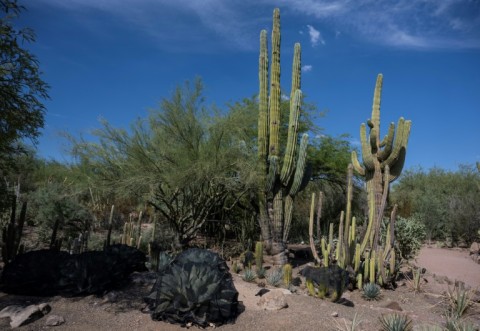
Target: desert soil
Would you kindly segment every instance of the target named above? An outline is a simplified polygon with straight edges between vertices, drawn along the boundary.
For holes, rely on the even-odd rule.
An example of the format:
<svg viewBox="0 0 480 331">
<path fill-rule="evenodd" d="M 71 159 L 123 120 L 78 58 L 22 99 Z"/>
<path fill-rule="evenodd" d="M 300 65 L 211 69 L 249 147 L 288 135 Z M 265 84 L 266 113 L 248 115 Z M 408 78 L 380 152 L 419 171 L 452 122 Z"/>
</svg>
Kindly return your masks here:
<svg viewBox="0 0 480 331">
<path fill-rule="evenodd" d="M 395 290 L 383 290 L 381 299 L 377 301 L 364 301 L 359 291 L 345 292 L 341 303 L 333 303 L 308 296 L 304 288 L 299 288 L 297 292 L 287 295 L 288 308 L 277 311 L 263 311 L 257 305 L 259 297 L 255 295 L 260 288 L 257 284 L 244 282 L 239 275 L 233 275 L 243 311 L 234 323 L 217 327 L 224 331 L 235 330 L 344 330 L 356 318 L 360 323 L 356 330 L 380 330 L 379 317 L 384 314 L 399 313 L 408 315 L 412 320 L 415 327 L 428 324 L 440 325 L 445 322 L 444 314 L 446 310 L 444 292 L 448 286 L 452 287 L 455 280 L 462 281 L 471 288 L 480 287 L 480 265 L 469 259 L 467 250 L 443 249 L 424 247 L 413 264 L 427 269 L 422 281 L 422 292 L 414 293 L 405 281 L 399 281 L 398 286 Z M 145 305 L 142 299 L 152 287 L 152 278 L 145 274 L 134 274 L 132 284 L 126 288 L 119 291 L 113 291 L 102 297 L 91 296 L 75 298 L 52 297 L 46 298 L 14 296 L 0 293 L 0 310 L 9 305 L 16 304 L 27 305 L 35 303 L 48 302 L 53 310 L 48 314 L 64 316 L 66 322 L 60 326 L 52 327 L 45 325 L 46 316 L 17 330 L 45 330 L 52 329 L 62 331 L 88 330 L 143 331 L 157 330 L 168 331 L 184 330 L 181 326 L 151 320 L 149 314 L 141 312 Z M 468 319 L 480 327 L 480 311 L 477 303 L 468 313 Z M 0 330 L 10 330 L 8 318 L 0 319 Z M 293 271 L 301 269 L 302 264 Z M 476 298 L 480 297 L 477 291 Z"/>
</svg>

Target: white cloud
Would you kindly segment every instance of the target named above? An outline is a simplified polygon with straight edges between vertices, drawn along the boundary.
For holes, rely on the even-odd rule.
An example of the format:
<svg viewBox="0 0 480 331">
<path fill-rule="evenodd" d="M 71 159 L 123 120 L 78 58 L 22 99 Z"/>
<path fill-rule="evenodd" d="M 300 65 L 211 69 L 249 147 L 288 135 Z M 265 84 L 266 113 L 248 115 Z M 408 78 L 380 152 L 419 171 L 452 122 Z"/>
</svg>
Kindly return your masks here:
<svg viewBox="0 0 480 331">
<path fill-rule="evenodd" d="M 321 31 L 316 30 L 313 26 L 309 25 L 307 25 L 308 30 L 310 38 L 311 45 L 314 47 L 318 45 L 319 41 L 322 45 L 325 45 L 325 42 L 320 32 Z"/>
<path fill-rule="evenodd" d="M 301 69 L 303 73 L 304 72 L 310 72 L 313 68 L 313 66 L 311 65 L 303 65 Z"/>
<path fill-rule="evenodd" d="M 480 12 L 477 1 L 465 0 L 398 0 L 394 2 L 387 0 L 365 0 L 361 1 L 347 0 L 281 0 L 282 5 L 300 14 L 316 18 L 322 22 L 322 26 L 327 26 L 334 31 L 341 31 L 343 35 L 349 35 L 356 39 L 361 39 L 371 43 L 404 48 L 431 49 L 437 49 L 480 48 Z"/>
<path fill-rule="evenodd" d="M 129 25 L 133 26 L 156 38 L 160 44 L 172 44 L 175 39 L 179 48 L 186 49 L 185 45 L 207 49 L 222 46 L 236 49 L 253 51 L 258 49 L 258 35 L 261 28 L 271 28 L 271 9 L 277 6 L 291 17 L 312 22 L 308 29 L 312 46 L 325 42 L 320 32 L 313 27 L 321 21 L 322 29 L 328 29 L 337 35 L 339 31 L 344 36 L 376 44 L 394 47 L 423 49 L 460 48 L 480 48 L 480 12 L 477 1 L 465 0 L 378 0 L 248 0 L 238 1 L 204 0 L 37 0 L 38 3 L 51 5 L 84 14 L 86 22 L 89 18 L 88 13 L 85 9 L 96 10 L 119 17 Z M 299 30 L 299 25 L 291 27 Z M 177 40 L 184 40 L 183 45 Z"/>
</svg>

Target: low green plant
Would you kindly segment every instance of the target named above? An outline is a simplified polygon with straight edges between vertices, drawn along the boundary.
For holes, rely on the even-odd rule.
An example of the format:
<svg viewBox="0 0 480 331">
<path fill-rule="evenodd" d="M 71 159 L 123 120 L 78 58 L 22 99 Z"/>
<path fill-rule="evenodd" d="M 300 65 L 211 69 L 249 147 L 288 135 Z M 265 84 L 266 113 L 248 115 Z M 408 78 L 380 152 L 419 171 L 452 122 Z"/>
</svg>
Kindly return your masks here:
<svg viewBox="0 0 480 331">
<path fill-rule="evenodd" d="M 422 291 L 422 284 L 421 279 L 422 281 L 421 274 L 421 269 L 419 268 L 412 268 L 411 272 L 413 277 L 409 277 L 409 275 L 405 274 L 409 288 L 415 293 L 418 293 Z"/>
<path fill-rule="evenodd" d="M 343 320 L 343 324 L 338 321 L 335 319 L 333 319 L 335 329 L 338 331 L 354 331 L 358 328 L 362 321 L 358 319 L 358 316 L 356 312 L 352 320 L 353 321 L 349 322 L 344 318 Z"/>
<path fill-rule="evenodd" d="M 261 267 L 257 267 L 256 270 L 257 277 L 260 279 L 264 279 L 266 275 L 266 270 L 263 266 Z"/>
<path fill-rule="evenodd" d="M 281 268 L 272 268 L 266 275 L 266 280 L 269 285 L 276 287 L 280 285 L 282 283 L 283 279 L 283 272 Z"/>
<path fill-rule="evenodd" d="M 382 314 L 380 318 L 379 319 L 382 325 L 382 329 L 385 331 L 408 331 L 412 330 L 412 320 L 410 319 L 405 315 L 394 313 L 393 314 L 383 315 Z"/>
<path fill-rule="evenodd" d="M 255 271 L 250 268 L 246 268 L 244 271 L 243 276 L 242 274 L 242 279 L 247 282 L 252 282 L 256 279 L 256 275 Z"/>
<path fill-rule="evenodd" d="M 366 301 L 379 300 L 381 297 L 381 292 L 380 288 L 377 284 L 373 283 L 368 283 L 363 286 L 363 291 L 362 296 Z"/>
<path fill-rule="evenodd" d="M 463 316 L 466 311 L 472 304 L 471 296 L 472 294 L 470 291 L 466 290 L 464 286 L 455 284 L 453 288 L 448 287 L 446 295 L 447 302 L 449 311 L 453 319 L 459 319 Z"/>
<path fill-rule="evenodd" d="M 478 328 L 469 322 L 464 320 L 462 320 L 452 317 L 447 316 L 447 320 L 445 329 L 447 330 L 445 331 L 478 331 Z"/>
</svg>

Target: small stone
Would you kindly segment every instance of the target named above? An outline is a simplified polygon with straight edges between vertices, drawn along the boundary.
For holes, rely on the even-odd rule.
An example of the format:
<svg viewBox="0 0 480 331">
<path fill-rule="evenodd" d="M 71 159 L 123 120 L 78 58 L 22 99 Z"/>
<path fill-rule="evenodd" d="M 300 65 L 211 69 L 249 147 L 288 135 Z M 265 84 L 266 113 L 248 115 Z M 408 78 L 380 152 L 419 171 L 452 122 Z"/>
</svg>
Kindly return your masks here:
<svg viewBox="0 0 480 331">
<path fill-rule="evenodd" d="M 338 312 L 332 312 L 331 315 L 333 317 L 338 317 L 339 316 Z"/>
<path fill-rule="evenodd" d="M 63 316 L 57 315 L 49 315 L 46 319 L 45 325 L 50 326 L 57 326 L 65 323 L 65 320 Z"/>
</svg>

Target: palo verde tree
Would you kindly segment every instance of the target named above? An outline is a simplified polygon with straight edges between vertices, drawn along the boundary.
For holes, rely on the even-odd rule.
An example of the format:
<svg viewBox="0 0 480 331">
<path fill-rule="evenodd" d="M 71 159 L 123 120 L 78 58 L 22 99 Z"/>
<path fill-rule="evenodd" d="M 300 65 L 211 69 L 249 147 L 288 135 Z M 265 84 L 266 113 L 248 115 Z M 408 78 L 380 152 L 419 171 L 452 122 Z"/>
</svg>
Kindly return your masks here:
<svg viewBox="0 0 480 331">
<path fill-rule="evenodd" d="M 3 157 L 19 150 L 18 141 L 25 138 L 36 139 L 40 133 L 39 129 L 43 127 L 45 107 L 41 101 L 48 98 L 48 85 L 41 79 L 38 60 L 24 45 L 35 41 L 35 36 L 32 30 L 28 28 L 16 29 L 13 21 L 25 7 L 18 5 L 16 0 L 0 0 L 0 11 L 3 15 L 0 19 L 0 138 L 0 153 Z"/>
<path fill-rule="evenodd" d="M 259 96 L 258 141 L 258 160 L 260 177 L 258 194 L 259 200 L 259 222 L 266 252 L 274 257 L 273 264 L 283 264 L 287 263 L 286 244 L 291 223 L 294 198 L 304 185 L 307 146 L 308 142 L 308 134 L 303 134 L 300 145 L 297 144 L 298 136 L 298 122 L 302 99 L 302 94 L 300 90 L 300 75 L 301 69 L 300 58 L 301 52 L 299 43 L 295 44 L 290 101 L 290 110 L 287 143 L 284 152 L 280 145 L 280 111 L 281 99 L 280 76 L 280 10 L 275 8 L 273 16 L 272 45 L 272 53 L 270 71 L 270 89 L 268 89 L 268 76 L 269 72 L 266 30 L 261 31 L 260 37 L 259 78 L 260 85 Z"/>
<path fill-rule="evenodd" d="M 248 190 L 254 181 L 255 173 L 252 160 L 247 160 L 250 154 L 248 144 L 240 141 L 237 134 L 242 124 L 227 116 L 213 115 L 203 104 L 201 80 L 197 80 L 194 85 L 187 83 L 184 88 L 178 87 L 169 99 L 163 99 L 158 110 L 152 111 L 147 119 L 141 119 L 132 125 L 129 131 L 115 128 L 105 122 L 102 128 L 95 133 L 100 142 L 96 143 L 82 141 L 74 143 L 74 152 L 85 167 L 95 176 L 94 180 L 106 189 L 110 188 L 117 197 L 128 195 L 146 202 L 154 208 L 171 228 L 176 236 L 175 240 L 178 248 L 184 247 L 192 240 L 205 222 L 210 219 L 219 219 L 222 212 L 233 207 Z"/>
</svg>

